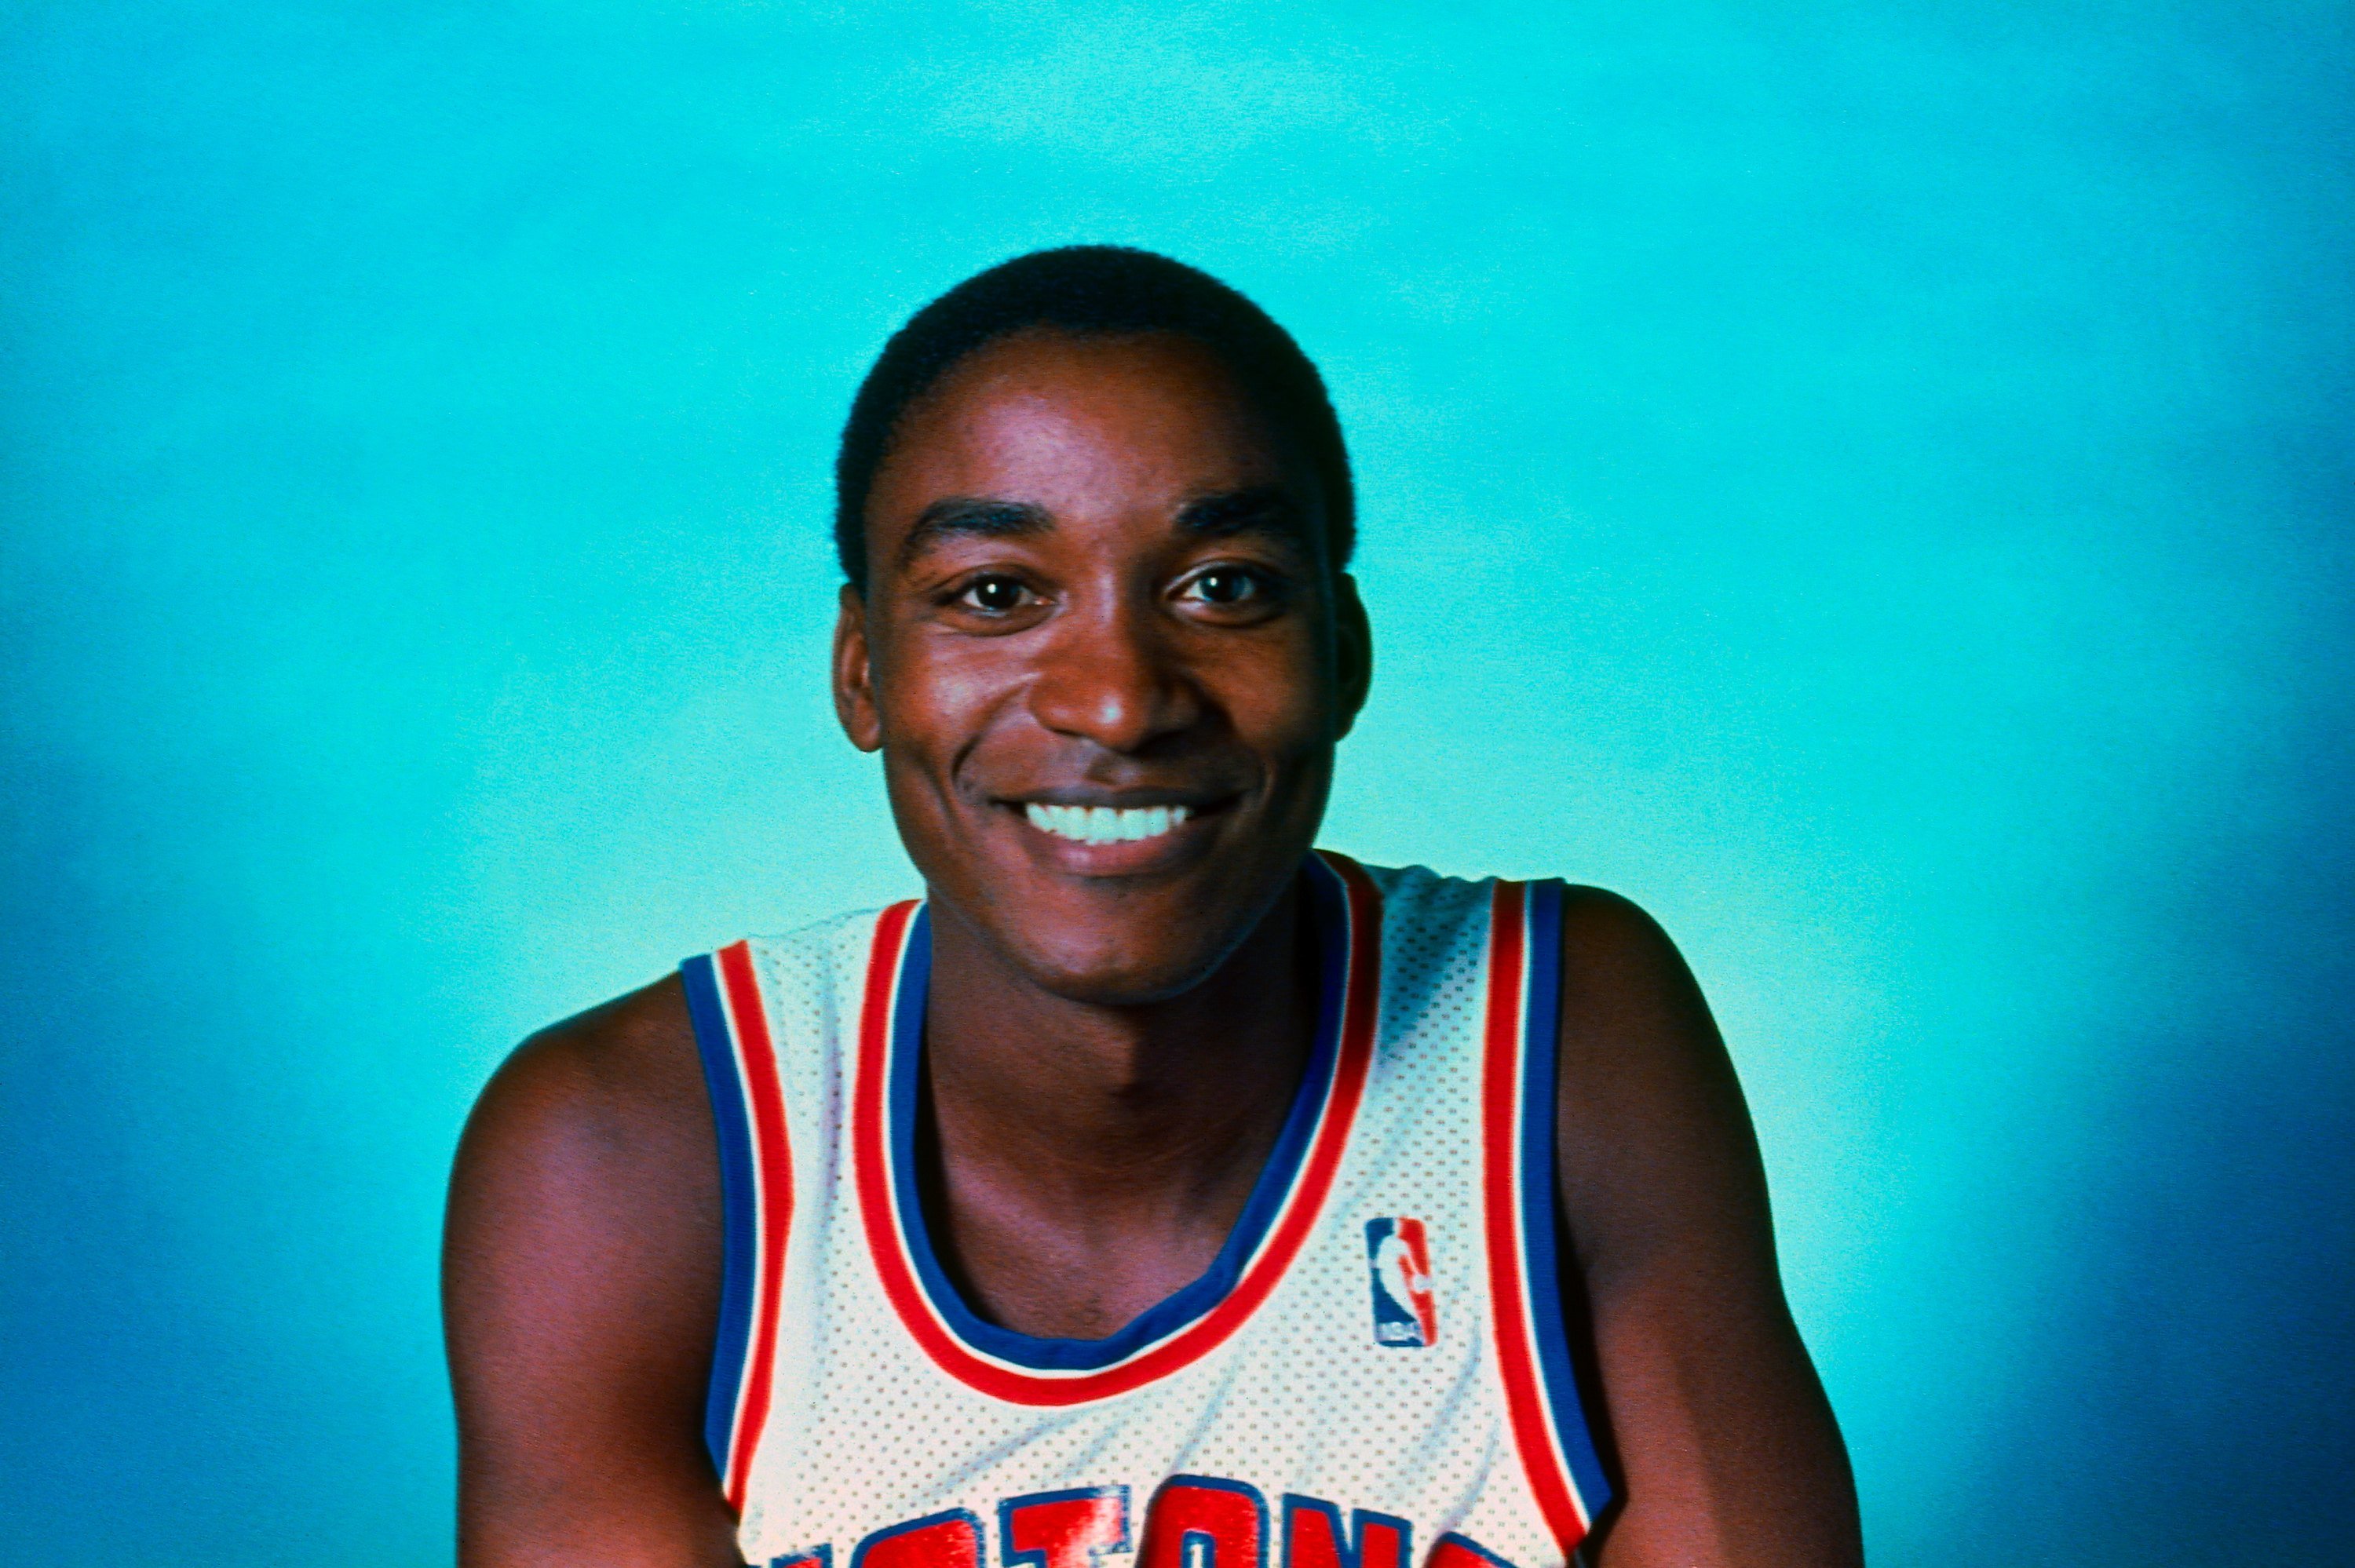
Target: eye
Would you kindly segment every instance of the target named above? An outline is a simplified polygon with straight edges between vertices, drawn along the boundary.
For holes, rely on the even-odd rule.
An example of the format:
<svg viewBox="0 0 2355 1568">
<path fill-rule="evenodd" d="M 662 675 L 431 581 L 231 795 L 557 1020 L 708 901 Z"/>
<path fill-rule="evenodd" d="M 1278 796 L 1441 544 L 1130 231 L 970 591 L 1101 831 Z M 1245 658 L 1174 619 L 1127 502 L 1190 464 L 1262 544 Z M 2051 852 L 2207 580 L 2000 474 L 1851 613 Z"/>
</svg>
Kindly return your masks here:
<svg viewBox="0 0 2355 1568">
<path fill-rule="evenodd" d="M 988 614 L 1005 614 L 1021 607 L 1028 592 L 1022 583 L 1011 577 L 991 574 L 976 577 L 966 585 L 956 596 L 959 601 Z"/>
<path fill-rule="evenodd" d="M 1248 603 L 1266 596 L 1267 586 L 1258 574 L 1236 567 L 1217 567 L 1202 573 L 1188 585 L 1185 596 L 1213 605 L 1231 606 Z"/>
</svg>

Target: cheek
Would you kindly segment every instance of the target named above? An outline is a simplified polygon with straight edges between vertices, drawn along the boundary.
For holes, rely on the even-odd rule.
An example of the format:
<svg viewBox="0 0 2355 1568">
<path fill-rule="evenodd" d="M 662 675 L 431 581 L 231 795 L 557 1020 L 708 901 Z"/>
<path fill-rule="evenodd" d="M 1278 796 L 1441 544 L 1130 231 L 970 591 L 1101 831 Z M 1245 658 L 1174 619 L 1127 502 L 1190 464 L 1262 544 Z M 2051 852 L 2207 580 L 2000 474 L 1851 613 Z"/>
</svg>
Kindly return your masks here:
<svg viewBox="0 0 2355 1568">
<path fill-rule="evenodd" d="M 1265 647 L 1261 656 L 1231 672 L 1226 682 L 1226 705 L 1240 734 L 1255 747 L 1279 755 L 1323 749 L 1334 738 L 1337 691 L 1327 661 L 1312 639 Z"/>
<path fill-rule="evenodd" d="M 916 635 L 896 639 L 889 661 L 878 661 L 875 693 L 888 738 L 918 745 L 945 743 L 954 747 L 959 737 L 974 732 L 1010 683 L 1003 662 L 965 655 Z"/>
<path fill-rule="evenodd" d="M 1003 755 L 1008 744 L 1018 746 L 1026 726 L 1019 723 L 1027 667 L 988 642 L 925 641 L 920 636 L 904 639 L 889 665 L 878 670 L 876 691 L 887 768 L 904 804 L 980 788 L 971 772 L 975 762 Z"/>
</svg>

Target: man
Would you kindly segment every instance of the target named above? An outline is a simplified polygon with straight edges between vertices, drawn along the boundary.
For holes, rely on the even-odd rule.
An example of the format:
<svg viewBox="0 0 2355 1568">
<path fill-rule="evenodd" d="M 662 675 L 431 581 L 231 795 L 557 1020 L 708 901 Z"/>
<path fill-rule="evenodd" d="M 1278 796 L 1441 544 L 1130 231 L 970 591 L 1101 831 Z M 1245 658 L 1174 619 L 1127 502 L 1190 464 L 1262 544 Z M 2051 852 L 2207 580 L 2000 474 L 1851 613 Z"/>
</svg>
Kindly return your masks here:
<svg viewBox="0 0 2355 1568">
<path fill-rule="evenodd" d="M 1372 871 L 1312 850 L 1339 742 L 1368 692 L 1370 634 L 1347 567 L 1355 513 L 1341 436 L 1316 374 L 1283 330 L 1226 287 L 1162 257 L 1091 247 L 1018 258 L 927 306 L 890 344 L 855 402 L 837 474 L 844 572 L 833 682 L 848 737 L 881 756 L 891 807 L 927 897 L 770 942 L 741 943 L 529 1041 L 493 1080 L 467 1130 L 453 1182 L 445 1295 L 461 1435 L 461 1558 L 469 1564 L 790 1564 L 796 1568 L 1082 1568 L 1125 1553 L 1142 1568 L 1552 1568 L 1579 1549 L 1605 1565 L 1857 1563 L 1853 1489 L 1836 1427 L 1779 1291 L 1763 1176 L 1737 1084 L 1699 993 L 1665 936 L 1633 906 L 1599 891 Z"/>
</svg>

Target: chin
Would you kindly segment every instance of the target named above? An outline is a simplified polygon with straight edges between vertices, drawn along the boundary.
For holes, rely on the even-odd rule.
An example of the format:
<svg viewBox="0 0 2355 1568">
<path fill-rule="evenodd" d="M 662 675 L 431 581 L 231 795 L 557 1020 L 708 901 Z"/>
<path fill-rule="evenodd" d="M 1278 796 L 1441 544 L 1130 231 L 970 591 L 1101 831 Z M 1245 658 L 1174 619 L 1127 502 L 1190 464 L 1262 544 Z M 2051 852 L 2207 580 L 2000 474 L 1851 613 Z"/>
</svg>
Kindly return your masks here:
<svg viewBox="0 0 2355 1568">
<path fill-rule="evenodd" d="M 1160 876 L 1076 878 L 1042 874 L 1024 858 L 915 853 L 934 846 L 909 834 L 910 846 L 935 902 L 947 906 L 1011 969 L 1044 993 L 1072 1002 L 1101 1007 L 1141 1007 L 1168 1001 L 1206 982 L 1247 941 L 1296 876 L 1299 859 L 1307 852 L 1253 845 L 1258 853 L 1209 855 Z"/>
<path fill-rule="evenodd" d="M 1003 949 L 1042 991 L 1067 1001 L 1102 1007 L 1145 1007 L 1182 995 L 1209 979 L 1252 927 L 1248 924 L 1234 933 L 1196 933 L 1198 940 L 1173 947 L 1166 923 L 1139 919 L 1131 931 L 1110 927 L 1128 922 L 1100 921 L 1062 942 L 1038 931 L 996 933 Z"/>
</svg>

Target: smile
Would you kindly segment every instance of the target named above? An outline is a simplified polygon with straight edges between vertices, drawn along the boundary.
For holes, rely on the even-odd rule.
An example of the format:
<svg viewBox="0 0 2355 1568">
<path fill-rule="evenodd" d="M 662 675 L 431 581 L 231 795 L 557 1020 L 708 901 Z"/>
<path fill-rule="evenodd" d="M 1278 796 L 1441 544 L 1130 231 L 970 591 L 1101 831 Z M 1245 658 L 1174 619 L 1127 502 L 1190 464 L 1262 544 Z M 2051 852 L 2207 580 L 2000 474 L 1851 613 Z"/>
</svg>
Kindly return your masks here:
<svg viewBox="0 0 2355 1568">
<path fill-rule="evenodd" d="M 1025 805 L 1027 818 L 1033 826 L 1051 835 L 1082 843 L 1096 844 L 1156 839 L 1184 823 L 1191 813 L 1186 805 L 1124 809 L 1059 805 L 1033 801 Z"/>
</svg>

